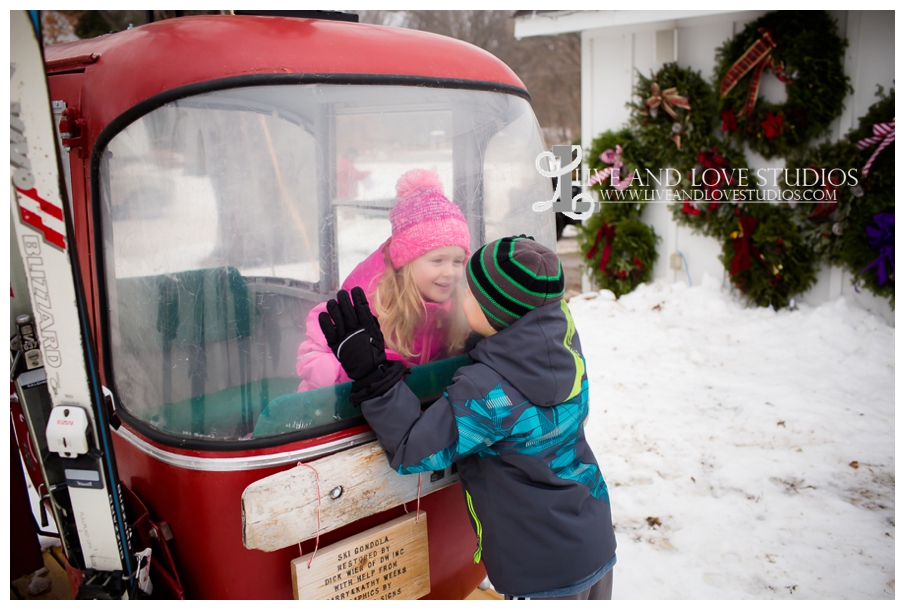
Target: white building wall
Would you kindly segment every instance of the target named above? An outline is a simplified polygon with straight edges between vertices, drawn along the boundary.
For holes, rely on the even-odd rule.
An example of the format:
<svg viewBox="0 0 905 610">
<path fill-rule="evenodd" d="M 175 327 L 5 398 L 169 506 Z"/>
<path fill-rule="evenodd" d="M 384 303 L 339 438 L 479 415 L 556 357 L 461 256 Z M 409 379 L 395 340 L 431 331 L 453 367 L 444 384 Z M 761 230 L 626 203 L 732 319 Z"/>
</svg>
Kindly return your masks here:
<svg viewBox="0 0 905 610">
<path fill-rule="evenodd" d="M 586 150 L 597 133 L 608 130 L 617 130 L 626 124 L 630 114 L 627 107 L 638 72 L 648 75 L 670 60 L 698 71 L 707 81 L 712 78 L 717 47 L 766 11 L 739 12 L 582 30 L 582 143 Z M 893 11 L 830 11 L 838 24 L 840 35 L 848 37 L 849 45 L 845 59 L 845 67 L 855 91 L 845 99 L 846 109 L 831 129 L 830 138 L 837 139 L 847 133 L 874 102 L 877 84 L 889 90 L 894 84 L 895 15 Z M 727 274 L 719 260 L 721 245 L 716 239 L 693 234 L 689 228 L 677 225 L 664 202 L 647 205 L 643 220 L 652 225 L 662 241 L 659 245 L 659 259 L 653 270 L 654 278 L 664 277 L 671 281 L 690 281 L 699 285 L 705 273 L 728 282 Z M 868 293 L 856 294 L 851 286 L 851 274 L 837 267 L 819 269 L 817 284 L 799 299 L 813 306 L 842 296 L 894 322 L 894 316 L 887 302 Z M 765 71 L 760 92 L 768 100 L 780 102 L 784 99 L 784 86 L 769 72 Z M 746 148 L 749 165 L 755 170 L 764 167 L 785 167 L 782 159 L 766 160 Z M 689 270 L 676 271 L 669 268 L 670 255 L 677 252 L 684 255 Z"/>
</svg>

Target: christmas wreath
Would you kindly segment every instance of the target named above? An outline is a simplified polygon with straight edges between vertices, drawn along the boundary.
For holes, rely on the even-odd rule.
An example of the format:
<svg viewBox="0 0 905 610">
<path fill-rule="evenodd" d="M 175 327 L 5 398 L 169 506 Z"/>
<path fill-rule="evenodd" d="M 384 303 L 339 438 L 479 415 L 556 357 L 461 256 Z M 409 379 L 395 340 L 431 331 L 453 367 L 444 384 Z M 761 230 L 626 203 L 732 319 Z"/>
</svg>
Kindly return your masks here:
<svg viewBox="0 0 905 610">
<path fill-rule="evenodd" d="M 856 146 L 845 139 L 832 143 L 825 143 L 808 150 L 806 154 L 788 159 L 785 171 L 780 174 L 777 186 L 781 194 L 783 208 L 787 210 L 793 222 L 797 227 L 806 246 L 812 250 L 820 261 L 830 264 L 838 264 L 844 236 L 850 228 L 849 219 L 853 206 L 859 205 L 866 192 L 860 181 L 861 156 Z"/>
<path fill-rule="evenodd" d="M 639 215 L 647 204 L 646 200 L 637 198 L 639 194 L 643 195 L 645 189 L 633 188 L 639 186 L 638 180 L 633 180 L 636 171 L 640 171 L 643 179 L 647 177 L 642 163 L 638 159 L 641 148 L 630 129 L 624 128 L 617 132 L 607 131 L 599 134 L 592 142 L 587 154 L 586 162 L 589 170 L 587 183 L 591 191 L 595 193 L 596 200 L 607 206 L 611 213 L 623 218 L 633 215 Z"/>
<path fill-rule="evenodd" d="M 859 119 L 859 126 L 848 134 L 847 139 L 860 150 L 864 160 L 861 173 L 865 189 L 870 192 L 884 192 L 894 193 L 895 147 L 895 94 L 892 88 L 887 96 L 882 86 L 878 86 L 876 95 L 881 99 L 871 106 L 866 114 Z"/>
<path fill-rule="evenodd" d="M 631 109 L 630 125 L 640 148 L 635 157 L 641 166 L 654 170 L 671 167 L 684 172 L 696 163 L 698 151 L 708 146 L 713 126 L 716 99 L 712 88 L 699 72 L 680 67 L 675 62 L 666 64 L 655 74 L 648 78 L 640 73 L 633 92 L 638 101 L 627 104 Z"/>
<path fill-rule="evenodd" d="M 617 297 L 630 292 L 639 284 L 650 280 L 653 265 L 657 258 L 656 244 L 659 240 L 652 228 L 641 221 L 634 215 L 626 216 L 620 206 L 603 203 L 600 211 L 583 222 L 579 228 L 578 239 L 581 251 L 585 257 L 585 264 L 592 272 L 595 282 L 600 288 L 611 290 Z"/>
<path fill-rule="evenodd" d="M 717 64 L 715 70 L 715 87 L 719 93 L 718 113 L 722 121 L 721 129 L 730 137 L 742 139 L 765 158 L 786 157 L 826 131 L 844 108 L 843 100 L 852 89 L 843 70 L 843 55 L 848 42 L 838 35 L 836 22 L 825 11 L 780 11 L 769 13 L 746 25 L 743 31 L 717 49 Z M 781 104 L 770 103 L 757 96 L 764 69 L 769 69 L 785 84 L 786 102 Z"/>
<path fill-rule="evenodd" d="M 895 113 L 894 90 L 887 96 L 880 87 L 878 94 L 882 99 L 873 105 L 859 121 L 859 127 L 848 134 L 848 140 L 859 149 L 861 165 L 860 175 L 863 180 L 864 196 L 853 205 L 849 218 L 849 230 L 844 233 L 839 258 L 841 262 L 854 276 L 855 287 L 863 286 L 878 296 L 889 299 L 891 307 L 895 306 L 894 260 L 895 238 L 894 232 L 895 202 L 894 117 Z"/>
<path fill-rule="evenodd" d="M 669 206 L 675 221 L 705 235 L 719 238 L 730 233 L 737 224 L 735 212 L 744 195 L 739 192 L 753 193 L 756 187 L 751 185 L 752 172 L 748 169 L 745 155 L 732 146 L 713 146 L 698 151 L 697 164 L 683 176 L 681 183 L 675 192 L 679 195 Z"/>
<path fill-rule="evenodd" d="M 749 203 L 737 208 L 737 228 L 725 238 L 721 259 L 735 286 L 753 302 L 760 306 L 772 306 L 775 310 L 788 306 L 792 296 L 805 292 L 815 281 L 814 255 L 803 242 L 795 226 L 780 207 L 769 203 Z"/>
</svg>

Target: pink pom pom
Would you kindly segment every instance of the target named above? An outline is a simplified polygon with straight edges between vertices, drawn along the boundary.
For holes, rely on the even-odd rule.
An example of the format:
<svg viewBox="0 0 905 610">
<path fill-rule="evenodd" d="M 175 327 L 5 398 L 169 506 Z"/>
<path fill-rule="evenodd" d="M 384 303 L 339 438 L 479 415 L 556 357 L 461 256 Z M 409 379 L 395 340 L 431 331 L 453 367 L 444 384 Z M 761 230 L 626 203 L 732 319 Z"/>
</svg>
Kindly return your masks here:
<svg viewBox="0 0 905 610">
<path fill-rule="evenodd" d="M 442 194 L 443 190 L 442 182 L 438 174 L 432 171 L 421 169 L 413 169 L 402 175 L 397 182 L 396 188 L 397 200 L 403 200 L 416 191 L 423 189 L 435 190 Z"/>
</svg>

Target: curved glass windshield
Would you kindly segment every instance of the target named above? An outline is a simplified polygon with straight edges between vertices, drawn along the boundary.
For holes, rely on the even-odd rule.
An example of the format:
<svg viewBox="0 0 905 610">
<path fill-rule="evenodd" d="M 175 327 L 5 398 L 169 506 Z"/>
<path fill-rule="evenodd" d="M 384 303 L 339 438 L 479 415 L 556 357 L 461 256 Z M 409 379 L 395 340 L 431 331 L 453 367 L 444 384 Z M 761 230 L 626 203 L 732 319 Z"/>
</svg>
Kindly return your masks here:
<svg viewBox="0 0 905 610">
<path fill-rule="evenodd" d="M 348 383 L 334 377 L 316 378 L 297 363 L 310 339 L 309 314 L 336 293 L 346 279 L 379 252 L 391 234 L 390 210 L 396 203 L 396 181 L 411 168 L 435 172 L 447 198 L 463 210 L 473 249 L 496 237 L 523 232 L 552 247 L 555 241 L 553 215 L 533 213 L 531 203 L 552 198 L 552 184 L 535 170 L 535 159 L 545 146 L 530 105 L 524 99 L 501 93 L 416 87 L 329 85 L 281 85 L 217 91 L 168 103 L 135 121 L 110 141 L 99 165 L 112 370 L 121 408 L 158 431 L 179 439 L 249 440 L 312 428 L 312 437 L 361 413 L 348 403 Z M 452 338 L 449 345 L 427 349 L 407 382 L 423 397 L 438 395 L 464 357 Z M 449 306 L 447 316 L 462 315 Z"/>
</svg>

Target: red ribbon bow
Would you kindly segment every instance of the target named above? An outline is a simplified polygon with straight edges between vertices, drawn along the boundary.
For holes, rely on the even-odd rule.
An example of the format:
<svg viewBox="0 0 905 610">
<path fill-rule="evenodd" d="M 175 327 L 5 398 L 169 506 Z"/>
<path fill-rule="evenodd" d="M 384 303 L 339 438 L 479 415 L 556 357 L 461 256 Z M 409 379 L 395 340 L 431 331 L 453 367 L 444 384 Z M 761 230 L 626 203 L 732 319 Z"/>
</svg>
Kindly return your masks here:
<svg viewBox="0 0 905 610">
<path fill-rule="evenodd" d="M 770 68 L 779 80 L 785 83 L 792 81 L 783 75 L 783 63 L 774 60 L 771 53 L 776 46 L 771 34 L 766 28 L 759 28 L 761 37 L 753 43 L 728 71 L 721 84 L 720 91 L 721 98 L 726 96 L 734 87 L 748 72 L 753 70 L 745 103 L 738 116 L 748 115 L 753 109 L 756 103 L 763 69 Z"/>
<path fill-rule="evenodd" d="M 586 259 L 590 260 L 596 255 L 601 241 L 605 240 L 600 262 L 599 269 L 605 273 L 605 268 L 608 263 L 611 254 L 612 246 L 612 241 L 615 235 L 615 227 L 608 224 L 604 223 L 596 234 L 594 244 L 587 254 Z"/>
<path fill-rule="evenodd" d="M 763 256 L 753 242 L 753 234 L 758 224 L 758 220 L 752 217 L 744 216 L 739 219 L 739 223 L 740 231 L 732 233 L 733 245 L 737 255 L 731 260 L 730 271 L 730 276 L 734 276 L 741 272 L 749 269 L 751 262 L 751 255 L 754 255 L 766 266 Z"/>
<path fill-rule="evenodd" d="M 874 135 L 859 141 L 855 144 L 861 151 L 875 144 L 881 143 L 871 156 L 862 170 L 862 176 L 867 176 L 874 161 L 880 153 L 889 145 L 895 142 L 895 121 L 894 117 L 892 121 L 884 123 L 878 123 L 873 126 L 873 131 Z"/>
</svg>

